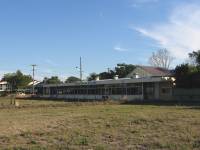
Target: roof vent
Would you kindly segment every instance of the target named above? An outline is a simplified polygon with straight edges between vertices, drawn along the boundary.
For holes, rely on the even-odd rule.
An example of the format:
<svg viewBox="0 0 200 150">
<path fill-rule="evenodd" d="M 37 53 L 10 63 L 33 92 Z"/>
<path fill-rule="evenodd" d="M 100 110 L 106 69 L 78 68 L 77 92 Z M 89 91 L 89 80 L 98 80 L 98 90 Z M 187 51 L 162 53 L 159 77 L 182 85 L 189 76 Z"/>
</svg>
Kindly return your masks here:
<svg viewBox="0 0 200 150">
<path fill-rule="evenodd" d="M 137 73 L 136 72 L 133 76 L 133 78 L 137 79 L 140 78 L 139 74 Z"/>
<path fill-rule="evenodd" d="M 114 77 L 115 80 L 118 80 L 119 78 L 118 74 L 117 76 L 116 74 Z"/>
<path fill-rule="evenodd" d="M 98 75 L 95 79 L 97 81 L 101 80 L 100 79 Z"/>
</svg>

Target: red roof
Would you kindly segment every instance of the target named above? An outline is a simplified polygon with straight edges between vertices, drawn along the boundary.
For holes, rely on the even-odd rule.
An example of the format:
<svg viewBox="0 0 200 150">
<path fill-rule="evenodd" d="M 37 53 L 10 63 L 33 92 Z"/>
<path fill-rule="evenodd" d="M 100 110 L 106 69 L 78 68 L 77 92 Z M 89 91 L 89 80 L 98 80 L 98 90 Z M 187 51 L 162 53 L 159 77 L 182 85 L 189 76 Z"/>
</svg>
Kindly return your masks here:
<svg viewBox="0 0 200 150">
<path fill-rule="evenodd" d="M 146 66 L 138 66 L 140 67 L 148 73 L 152 75 L 153 76 L 167 76 L 171 75 L 171 74 L 170 70 L 169 70 L 162 68 L 158 67 Z"/>
</svg>

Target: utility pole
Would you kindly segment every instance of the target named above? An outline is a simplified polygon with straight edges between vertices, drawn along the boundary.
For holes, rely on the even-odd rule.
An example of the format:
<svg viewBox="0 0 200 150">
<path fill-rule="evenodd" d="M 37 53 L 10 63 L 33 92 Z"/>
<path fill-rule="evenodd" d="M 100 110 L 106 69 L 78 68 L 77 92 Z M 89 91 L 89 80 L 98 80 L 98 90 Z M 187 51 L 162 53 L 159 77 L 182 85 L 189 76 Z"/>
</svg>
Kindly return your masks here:
<svg viewBox="0 0 200 150">
<path fill-rule="evenodd" d="M 32 81 L 33 79 L 32 83 L 33 81 L 32 90 L 32 95 L 36 94 L 35 93 L 34 86 L 35 78 L 34 80 L 35 76 L 35 67 L 38 65 L 35 64 L 30 65 L 32 66 Z"/>
<path fill-rule="evenodd" d="M 80 75 L 80 81 L 82 81 L 83 72 L 82 67 L 82 58 L 80 56 L 80 66 L 75 68 L 79 69 Z"/>
<path fill-rule="evenodd" d="M 107 68 L 108 72 L 109 74 L 110 72 L 110 68 Z"/>
<path fill-rule="evenodd" d="M 82 58 L 80 56 L 80 79 L 82 82 Z"/>
</svg>

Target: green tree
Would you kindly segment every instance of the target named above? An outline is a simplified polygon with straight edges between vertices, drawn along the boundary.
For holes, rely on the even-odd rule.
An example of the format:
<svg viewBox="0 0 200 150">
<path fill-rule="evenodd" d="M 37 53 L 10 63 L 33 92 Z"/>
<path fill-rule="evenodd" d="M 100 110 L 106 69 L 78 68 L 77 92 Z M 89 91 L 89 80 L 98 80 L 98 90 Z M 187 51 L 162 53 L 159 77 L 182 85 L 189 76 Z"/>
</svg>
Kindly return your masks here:
<svg viewBox="0 0 200 150">
<path fill-rule="evenodd" d="M 196 51 L 191 52 L 193 53 L 189 53 L 189 57 L 191 61 L 191 63 L 192 61 L 194 65 L 196 65 L 200 66 L 200 50 Z"/>
<path fill-rule="evenodd" d="M 102 80 L 107 79 L 113 79 L 115 75 L 115 72 L 111 70 L 108 72 L 103 72 L 99 74 L 99 78 Z"/>
<path fill-rule="evenodd" d="M 101 80 L 108 79 L 113 79 L 116 74 L 117 76 L 118 74 L 119 78 L 124 78 L 136 68 L 135 65 L 130 64 L 120 63 L 119 65 L 118 63 L 114 70 L 110 70 L 107 72 L 102 72 L 98 74 L 94 73 L 90 74 L 89 78 L 88 76 L 88 81 L 95 80 L 98 75 Z"/>
<path fill-rule="evenodd" d="M 123 64 L 117 64 L 117 67 L 115 67 L 115 74 L 119 76 L 119 78 L 124 78 L 136 68 L 135 65 L 122 63 Z"/>
<path fill-rule="evenodd" d="M 63 82 L 57 77 L 59 76 L 53 76 L 50 78 L 45 77 L 43 81 L 44 83 L 49 84 L 59 84 Z"/>
<path fill-rule="evenodd" d="M 5 81 L 6 81 L 11 84 L 13 89 L 21 89 L 26 88 L 31 81 L 32 81 L 32 77 L 29 75 L 25 75 L 19 70 L 17 70 L 16 73 L 11 73 L 5 74 L 2 80 Z"/>
<path fill-rule="evenodd" d="M 200 86 L 200 73 L 199 66 L 191 65 L 190 66 L 187 62 L 186 64 L 183 64 L 176 66 L 174 73 L 176 80 L 176 86 L 180 88 L 199 88 Z"/>
<path fill-rule="evenodd" d="M 74 76 L 70 76 L 72 77 L 68 77 L 65 82 L 66 83 L 72 83 L 80 81 L 80 79 Z"/>
<path fill-rule="evenodd" d="M 87 79 L 89 81 L 96 80 L 96 79 L 99 75 L 95 73 L 91 73 Z"/>
</svg>

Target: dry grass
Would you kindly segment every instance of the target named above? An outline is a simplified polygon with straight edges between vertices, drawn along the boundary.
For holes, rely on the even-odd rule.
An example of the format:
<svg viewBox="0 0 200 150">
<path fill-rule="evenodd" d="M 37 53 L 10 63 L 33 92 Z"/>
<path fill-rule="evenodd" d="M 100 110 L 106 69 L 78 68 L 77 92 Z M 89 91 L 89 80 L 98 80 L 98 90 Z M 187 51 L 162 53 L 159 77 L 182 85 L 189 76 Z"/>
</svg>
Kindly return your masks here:
<svg viewBox="0 0 200 150">
<path fill-rule="evenodd" d="M 96 150 L 111 149 L 139 149 L 143 150 L 156 149 L 178 149 L 183 150 L 200 149 L 200 110 L 198 107 L 182 106 L 168 106 L 138 105 L 97 104 L 87 103 L 81 103 L 75 104 L 71 103 L 48 101 L 41 101 L 21 100 L 20 103 L 21 107 L 19 108 L 9 107 L 9 100 L 0 99 L 0 149 L 92 149 Z"/>
</svg>

